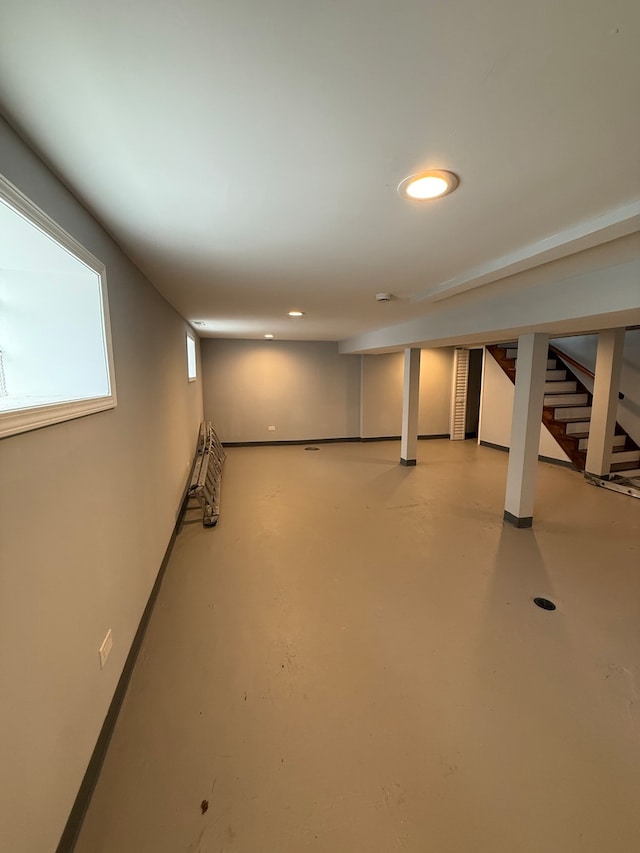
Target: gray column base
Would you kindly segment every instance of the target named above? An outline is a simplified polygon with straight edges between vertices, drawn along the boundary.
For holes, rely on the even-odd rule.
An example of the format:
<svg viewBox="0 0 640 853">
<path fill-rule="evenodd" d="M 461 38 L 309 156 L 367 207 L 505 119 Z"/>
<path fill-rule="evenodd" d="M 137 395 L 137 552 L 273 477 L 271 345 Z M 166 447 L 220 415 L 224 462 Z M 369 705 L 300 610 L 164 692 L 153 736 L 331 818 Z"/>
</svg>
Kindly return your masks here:
<svg viewBox="0 0 640 853">
<path fill-rule="evenodd" d="M 503 516 L 503 520 L 512 526 L 518 528 L 532 528 L 533 517 L 518 517 L 505 510 Z"/>
<path fill-rule="evenodd" d="M 414 459 L 407 459 L 401 458 L 400 460 L 400 464 L 404 466 L 416 466 L 418 460 Z"/>
<path fill-rule="evenodd" d="M 585 478 L 589 479 L 590 478 L 595 478 L 601 480 L 607 481 L 611 480 L 614 475 L 610 473 L 602 474 L 596 474 L 585 470 L 584 473 Z"/>
</svg>

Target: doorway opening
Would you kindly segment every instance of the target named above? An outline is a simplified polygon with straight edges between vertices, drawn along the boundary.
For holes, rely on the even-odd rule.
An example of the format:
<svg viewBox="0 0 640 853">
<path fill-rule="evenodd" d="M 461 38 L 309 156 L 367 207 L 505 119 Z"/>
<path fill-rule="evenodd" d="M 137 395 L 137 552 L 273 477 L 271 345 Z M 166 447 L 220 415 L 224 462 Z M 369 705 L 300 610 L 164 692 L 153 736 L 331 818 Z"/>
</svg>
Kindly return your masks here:
<svg viewBox="0 0 640 853">
<path fill-rule="evenodd" d="M 469 353 L 469 364 L 467 384 L 467 392 L 465 422 L 465 439 L 477 439 L 478 435 L 481 391 L 483 362 L 484 350 L 479 348 L 477 349 L 471 349 Z"/>
</svg>

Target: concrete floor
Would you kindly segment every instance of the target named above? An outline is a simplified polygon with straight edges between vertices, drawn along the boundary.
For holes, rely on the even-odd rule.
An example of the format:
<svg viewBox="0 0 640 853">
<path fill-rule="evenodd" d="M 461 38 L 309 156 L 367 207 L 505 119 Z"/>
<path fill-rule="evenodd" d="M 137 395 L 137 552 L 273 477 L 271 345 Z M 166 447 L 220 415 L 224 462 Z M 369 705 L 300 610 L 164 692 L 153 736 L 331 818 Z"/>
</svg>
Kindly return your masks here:
<svg viewBox="0 0 640 853">
<path fill-rule="evenodd" d="M 231 448 L 225 465 L 221 521 L 215 530 L 187 524 L 180 533 L 108 755 L 77 848 L 77 853 L 300 853 L 632 853 L 640 848 L 640 701 L 637 677 L 640 652 L 640 501 L 590 486 L 575 472 L 541 463 L 534 531 L 515 530 L 502 524 L 507 455 L 469 442 L 421 441 L 417 469 L 399 467 L 399 442 L 321 445 L 317 453 L 295 447 Z M 532 605 L 536 594 L 552 598 L 559 608 L 550 614 Z"/>
</svg>

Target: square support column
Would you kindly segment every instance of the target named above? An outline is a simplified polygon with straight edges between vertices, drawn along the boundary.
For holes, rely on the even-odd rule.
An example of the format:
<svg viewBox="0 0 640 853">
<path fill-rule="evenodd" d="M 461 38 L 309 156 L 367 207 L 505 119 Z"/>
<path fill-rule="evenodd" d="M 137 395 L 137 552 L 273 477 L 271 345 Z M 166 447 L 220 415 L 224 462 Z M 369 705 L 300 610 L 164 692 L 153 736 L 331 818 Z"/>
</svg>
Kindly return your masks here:
<svg viewBox="0 0 640 853">
<path fill-rule="evenodd" d="M 548 335 L 536 333 L 519 336 L 514 401 L 504 517 L 505 521 L 516 527 L 528 528 L 532 526 L 544 392 L 548 351 Z"/>
<path fill-rule="evenodd" d="M 620 379 L 622 365 L 625 333 L 624 328 L 600 331 L 598 338 L 593 397 L 585 471 L 589 473 L 605 479 L 610 475 Z"/>
<path fill-rule="evenodd" d="M 404 352 L 404 376 L 402 421 L 401 454 L 400 464 L 407 466 L 415 466 L 417 458 L 417 448 L 419 401 L 420 362 L 421 350 L 417 348 L 406 348 Z"/>
</svg>

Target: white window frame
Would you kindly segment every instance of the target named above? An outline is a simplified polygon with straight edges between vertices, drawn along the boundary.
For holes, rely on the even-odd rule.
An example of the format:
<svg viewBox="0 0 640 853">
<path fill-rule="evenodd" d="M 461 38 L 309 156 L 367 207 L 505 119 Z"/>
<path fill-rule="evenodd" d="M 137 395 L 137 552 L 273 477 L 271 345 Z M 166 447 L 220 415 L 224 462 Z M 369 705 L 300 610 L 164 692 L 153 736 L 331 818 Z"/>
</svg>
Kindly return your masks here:
<svg viewBox="0 0 640 853">
<path fill-rule="evenodd" d="M 117 404 L 106 273 L 105 265 L 93 255 L 4 177 L 0 174 L 0 198 L 39 229 L 98 275 L 101 289 L 101 311 L 109 389 L 109 393 L 102 396 L 0 412 L 0 438 L 32 430 L 114 408 Z"/>
<path fill-rule="evenodd" d="M 197 381 L 198 375 L 197 344 L 196 338 L 188 332 L 186 332 L 186 342 L 185 340 L 187 359 L 187 377 L 189 382 L 193 382 Z M 193 341 L 193 375 L 191 375 L 191 362 L 189 348 L 189 341 Z"/>
</svg>

